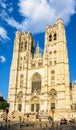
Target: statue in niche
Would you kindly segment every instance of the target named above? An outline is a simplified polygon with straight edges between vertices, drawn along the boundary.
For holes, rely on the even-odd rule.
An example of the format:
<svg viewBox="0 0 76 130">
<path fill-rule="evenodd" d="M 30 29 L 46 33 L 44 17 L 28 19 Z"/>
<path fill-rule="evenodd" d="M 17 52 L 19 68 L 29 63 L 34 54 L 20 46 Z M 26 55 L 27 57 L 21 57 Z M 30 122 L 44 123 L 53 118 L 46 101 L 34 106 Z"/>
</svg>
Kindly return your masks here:
<svg viewBox="0 0 76 130">
<path fill-rule="evenodd" d="M 23 93 L 21 92 L 19 92 L 17 96 L 18 102 L 21 102 L 22 101 Z"/>
<path fill-rule="evenodd" d="M 57 93 L 55 89 L 51 89 L 49 92 L 49 96 L 52 96 L 53 97 L 57 95 Z"/>
</svg>

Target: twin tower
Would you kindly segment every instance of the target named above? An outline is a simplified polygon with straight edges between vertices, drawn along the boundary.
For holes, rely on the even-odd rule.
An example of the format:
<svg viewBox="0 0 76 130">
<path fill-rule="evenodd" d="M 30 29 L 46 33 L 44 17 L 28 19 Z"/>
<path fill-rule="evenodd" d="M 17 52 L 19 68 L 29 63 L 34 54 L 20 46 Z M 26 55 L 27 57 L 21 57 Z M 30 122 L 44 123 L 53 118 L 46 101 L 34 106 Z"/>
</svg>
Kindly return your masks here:
<svg viewBox="0 0 76 130">
<path fill-rule="evenodd" d="M 35 52 L 34 49 L 34 40 L 30 31 L 22 33 L 19 31 L 16 32 L 16 34 L 14 42 L 14 46 L 12 62 L 10 72 L 9 90 L 8 95 L 8 101 L 10 104 L 10 111 L 18 111 L 26 113 L 33 112 L 35 113 L 43 111 L 43 112 L 48 111 L 48 113 L 51 109 L 55 109 L 55 111 L 60 113 L 63 114 L 63 110 L 65 115 L 67 110 L 70 111 L 70 97 L 69 78 L 69 72 L 68 57 L 66 41 L 66 37 L 65 32 L 64 23 L 62 19 L 56 20 L 56 24 L 49 26 L 46 27 L 45 38 L 44 52 L 41 54 L 39 45 L 37 45 L 36 50 Z"/>
</svg>

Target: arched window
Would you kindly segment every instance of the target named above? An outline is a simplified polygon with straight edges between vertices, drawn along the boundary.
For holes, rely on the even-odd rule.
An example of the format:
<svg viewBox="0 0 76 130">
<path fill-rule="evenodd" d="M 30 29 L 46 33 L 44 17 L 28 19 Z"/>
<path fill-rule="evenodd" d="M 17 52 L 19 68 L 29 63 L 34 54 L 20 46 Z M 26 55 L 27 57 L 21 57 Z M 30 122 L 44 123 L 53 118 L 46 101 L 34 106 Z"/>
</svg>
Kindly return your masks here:
<svg viewBox="0 0 76 130">
<path fill-rule="evenodd" d="M 49 41 L 52 41 L 52 35 L 50 33 L 49 37 Z"/>
<path fill-rule="evenodd" d="M 41 91 L 41 76 L 37 73 L 33 75 L 35 76 L 32 77 L 32 89 L 31 90 L 33 94 L 34 91 L 39 92 Z"/>
<path fill-rule="evenodd" d="M 49 95 L 53 97 L 57 95 L 57 93 L 55 89 L 51 89 L 49 93 Z"/>
<path fill-rule="evenodd" d="M 55 102 L 51 103 L 51 110 L 54 109 L 55 109 L 55 103 L 53 103 Z"/>
<path fill-rule="evenodd" d="M 49 52 L 51 56 L 52 52 L 52 51 Z"/>
<path fill-rule="evenodd" d="M 21 112 L 22 108 L 22 104 L 18 104 L 18 111 Z"/>
<path fill-rule="evenodd" d="M 25 41 L 24 46 L 24 52 L 27 48 L 27 41 Z"/>
<path fill-rule="evenodd" d="M 20 77 L 20 88 L 24 87 L 23 86 L 23 77 L 24 79 L 23 74 L 21 74 Z"/>
<path fill-rule="evenodd" d="M 57 63 L 56 59 L 54 62 L 54 65 L 58 64 Z"/>
<path fill-rule="evenodd" d="M 20 43 L 19 49 L 21 53 L 23 50 L 23 43 Z"/>
<path fill-rule="evenodd" d="M 51 85 L 55 85 L 55 71 L 53 69 L 51 72 Z"/>
<path fill-rule="evenodd" d="M 23 92 L 21 91 L 17 94 L 18 106 L 18 111 L 20 111 L 21 113 L 22 108 L 22 104 Z"/>
<path fill-rule="evenodd" d="M 55 71 L 53 70 L 52 69 L 51 74 L 55 74 Z"/>
<path fill-rule="evenodd" d="M 58 53 L 56 52 L 58 51 L 54 50 L 54 54 Z"/>
<path fill-rule="evenodd" d="M 50 66 L 52 66 L 52 61 L 50 61 Z"/>
<path fill-rule="evenodd" d="M 57 34 L 55 32 L 54 36 L 54 40 L 57 40 Z"/>
</svg>

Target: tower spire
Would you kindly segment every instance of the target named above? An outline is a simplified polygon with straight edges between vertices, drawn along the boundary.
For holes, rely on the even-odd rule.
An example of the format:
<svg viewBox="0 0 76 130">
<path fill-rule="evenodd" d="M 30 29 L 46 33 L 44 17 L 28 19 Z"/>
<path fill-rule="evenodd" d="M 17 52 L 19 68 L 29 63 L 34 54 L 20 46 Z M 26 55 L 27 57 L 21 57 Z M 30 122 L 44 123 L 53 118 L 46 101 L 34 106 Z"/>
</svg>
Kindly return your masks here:
<svg viewBox="0 0 76 130">
<path fill-rule="evenodd" d="M 36 53 L 37 54 L 39 54 L 40 51 L 39 42 L 37 42 Z"/>
</svg>

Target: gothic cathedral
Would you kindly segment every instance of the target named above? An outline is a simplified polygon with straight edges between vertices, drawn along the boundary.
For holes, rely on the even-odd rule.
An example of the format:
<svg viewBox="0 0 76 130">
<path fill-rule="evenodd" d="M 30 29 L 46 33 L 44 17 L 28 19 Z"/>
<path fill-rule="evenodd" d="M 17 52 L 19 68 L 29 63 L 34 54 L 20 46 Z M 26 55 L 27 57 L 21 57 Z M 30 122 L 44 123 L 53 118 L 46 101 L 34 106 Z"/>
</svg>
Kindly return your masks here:
<svg viewBox="0 0 76 130">
<path fill-rule="evenodd" d="M 70 90 L 69 71 L 68 56 L 66 40 L 66 36 L 65 32 L 64 23 L 62 19 L 56 20 L 56 24 L 50 26 L 46 26 L 45 39 L 44 51 L 43 54 L 40 52 L 40 48 L 38 44 L 37 43 L 36 51 L 34 51 L 34 40 L 30 31 L 22 33 L 19 31 L 16 32 L 16 34 L 14 42 L 14 46 L 12 62 L 10 72 L 9 90 L 8 95 L 8 101 L 10 104 L 10 111 L 18 111 L 26 113 L 28 113 L 35 112 L 33 113 L 42 112 L 48 112 L 52 110 L 53 109 L 58 113 L 62 114 L 64 113 L 68 115 L 67 111 L 71 112 Z"/>
</svg>

